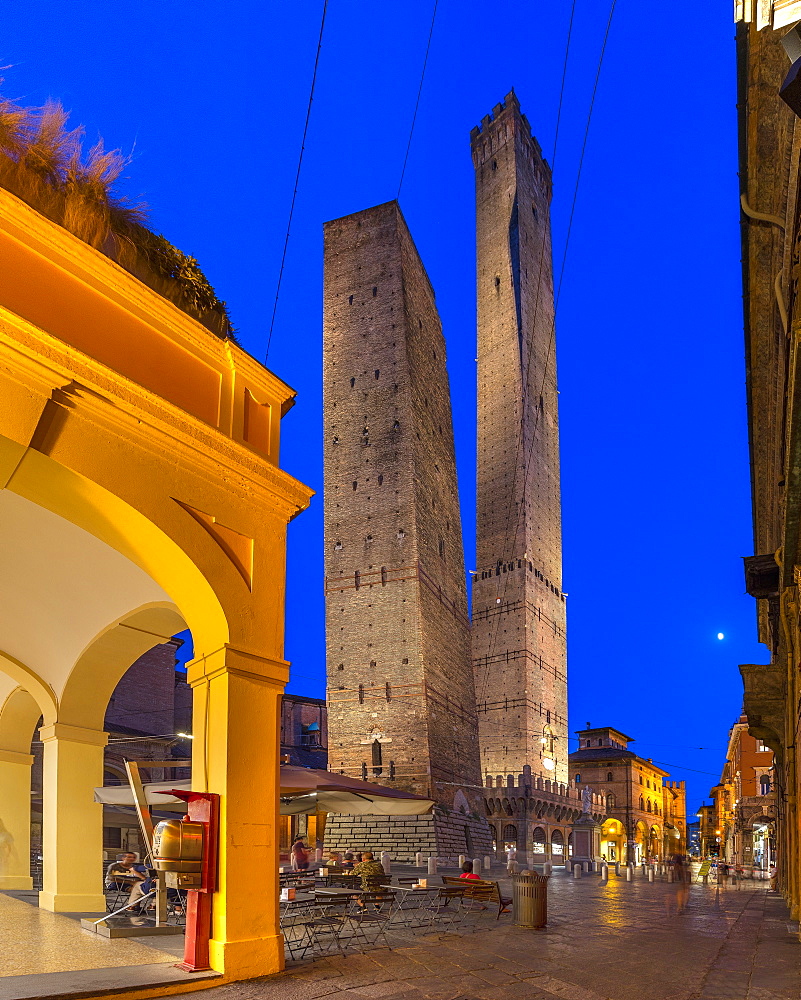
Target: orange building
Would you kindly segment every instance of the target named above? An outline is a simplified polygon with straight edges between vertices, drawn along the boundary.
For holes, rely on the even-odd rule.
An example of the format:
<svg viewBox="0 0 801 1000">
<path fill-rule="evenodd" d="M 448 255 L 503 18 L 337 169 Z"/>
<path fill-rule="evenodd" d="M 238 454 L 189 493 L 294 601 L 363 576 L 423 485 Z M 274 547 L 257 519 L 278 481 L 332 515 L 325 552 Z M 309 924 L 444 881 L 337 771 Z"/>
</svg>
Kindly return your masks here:
<svg viewBox="0 0 801 1000">
<path fill-rule="evenodd" d="M 650 760 L 641 758 L 628 748 L 631 738 L 612 728 L 605 727 L 578 731 L 579 749 L 569 755 L 570 782 L 577 788 L 588 786 L 606 802 L 606 816 L 601 831 L 601 854 L 609 861 L 636 863 L 652 858 L 663 858 L 673 854 L 686 852 L 686 810 L 684 782 L 665 782 L 669 775 Z"/>
<path fill-rule="evenodd" d="M 698 816 L 702 819 L 702 852 L 714 856 L 720 856 L 730 863 L 767 871 L 775 862 L 776 795 L 773 772 L 774 762 L 773 751 L 748 731 L 748 721 L 744 713 L 730 730 L 726 758 L 720 782 L 711 789 L 712 805 L 703 806 Z"/>
</svg>

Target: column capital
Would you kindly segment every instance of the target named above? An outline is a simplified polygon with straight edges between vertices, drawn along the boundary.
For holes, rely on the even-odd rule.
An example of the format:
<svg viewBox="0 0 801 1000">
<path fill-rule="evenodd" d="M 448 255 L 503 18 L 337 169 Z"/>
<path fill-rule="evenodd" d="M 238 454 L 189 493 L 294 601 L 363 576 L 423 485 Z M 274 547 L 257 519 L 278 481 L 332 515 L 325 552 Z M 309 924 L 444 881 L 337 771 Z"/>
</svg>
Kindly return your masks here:
<svg viewBox="0 0 801 1000">
<path fill-rule="evenodd" d="M 31 765 L 34 759 L 33 755 L 15 751 L 0 749 L 0 763 L 9 763 L 25 765 Z"/>
<path fill-rule="evenodd" d="M 39 732 L 42 743 L 46 743 L 56 740 L 100 746 L 106 746 L 108 742 L 108 732 L 93 730 L 57 722 L 51 725 L 40 727 Z"/>
<path fill-rule="evenodd" d="M 198 657 L 187 664 L 187 683 L 194 688 L 224 674 L 232 674 L 254 678 L 282 689 L 288 681 L 290 664 L 286 661 L 273 659 L 231 644 L 226 644 L 222 647 L 209 655 Z"/>
</svg>

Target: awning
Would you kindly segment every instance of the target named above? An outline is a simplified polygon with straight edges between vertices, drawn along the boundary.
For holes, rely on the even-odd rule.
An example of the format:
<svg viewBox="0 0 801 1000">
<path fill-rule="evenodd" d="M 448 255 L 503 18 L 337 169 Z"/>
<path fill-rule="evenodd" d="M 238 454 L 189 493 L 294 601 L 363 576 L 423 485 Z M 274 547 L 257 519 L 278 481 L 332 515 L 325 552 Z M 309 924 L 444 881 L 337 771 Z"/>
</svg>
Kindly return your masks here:
<svg viewBox="0 0 801 1000">
<path fill-rule="evenodd" d="M 186 803 L 170 794 L 170 790 L 190 790 L 192 781 L 186 780 L 147 783 L 143 785 L 147 803 L 152 807 L 162 810 L 186 812 Z M 94 801 L 113 806 L 127 806 L 132 807 L 134 803 L 133 792 L 128 784 L 98 787 L 94 789 Z"/>
<path fill-rule="evenodd" d="M 430 813 L 435 801 L 398 790 L 323 770 L 281 765 L 280 772 L 280 811 L 282 815 L 314 814 L 318 812 L 354 815 L 416 815 Z M 190 790 L 191 781 L 150 782 L 143 786 L 148 805 L 161 810 L 184 812 L 187 804 L 168 793 L 172 790 Z M 116 806 L 134 806 L 133 793 L 128 785 L 95 787 L 93 801 Z"/>
</svg>

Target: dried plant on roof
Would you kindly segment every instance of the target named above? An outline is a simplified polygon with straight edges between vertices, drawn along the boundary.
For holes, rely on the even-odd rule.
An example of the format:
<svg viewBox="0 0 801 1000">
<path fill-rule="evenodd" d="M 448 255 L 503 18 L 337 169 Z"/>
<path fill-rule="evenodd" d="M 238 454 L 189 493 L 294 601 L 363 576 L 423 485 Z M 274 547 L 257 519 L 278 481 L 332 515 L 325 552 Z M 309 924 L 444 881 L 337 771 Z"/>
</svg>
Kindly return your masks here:
<svg viewBox="0 0 801 1000">
<path fill-rule="evenodd" d="M 149 230 L 144 206 L 131 204 L 115 193 L 114 188 L 129 160 L 118 150 L 106 150 L 101 140 L 84 153 L 82 128 L 67 129 L 68 114 L 58 102 L 49 101 L 40 109 L 25 108 L 0 96 L 0 185 L 116 262 L 198 320 L 219 337 L 236 339 L 224 303 L 219 299 L 195 259 L 181 252 L 162 236 Z"/>
</svg>

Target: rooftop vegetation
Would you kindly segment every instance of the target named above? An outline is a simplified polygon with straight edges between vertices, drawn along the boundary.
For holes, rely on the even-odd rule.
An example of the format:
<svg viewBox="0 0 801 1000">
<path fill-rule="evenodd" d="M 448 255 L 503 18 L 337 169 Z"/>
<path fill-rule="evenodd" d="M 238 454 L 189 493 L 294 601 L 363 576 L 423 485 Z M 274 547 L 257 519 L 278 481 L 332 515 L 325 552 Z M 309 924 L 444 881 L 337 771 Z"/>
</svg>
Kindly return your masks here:
<svg viewBox="0 0 801 1000">
<path fill-rule="evenodd" d="M 220 300 L 196 261 L 146 226 L 147 216 L 145 206 L 131 204 L 115 192 L 115 185 L 128 161 L 119 150 L 105 150 L 102 139 L 85 151 L 83 127 L 67 128 L 68 114 L 59 103 L 50 101 L 40 108 L 27 108 L 0 96 L 0 185 L 114 261 L 204 325 L 218 337 L 235 339 L 224 301 Z"/>
</svg>

